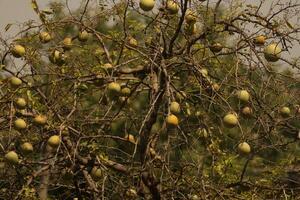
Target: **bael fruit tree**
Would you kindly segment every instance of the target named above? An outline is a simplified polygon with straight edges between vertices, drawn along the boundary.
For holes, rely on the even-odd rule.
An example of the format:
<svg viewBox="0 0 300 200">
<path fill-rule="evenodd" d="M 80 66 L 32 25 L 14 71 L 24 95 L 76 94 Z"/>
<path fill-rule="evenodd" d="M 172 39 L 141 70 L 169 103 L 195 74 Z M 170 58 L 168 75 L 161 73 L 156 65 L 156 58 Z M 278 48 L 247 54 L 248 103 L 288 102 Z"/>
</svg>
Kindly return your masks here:
<svg viewBox="0 0 300 200">
<path fill-rule="evenodd" d="M 0 36 L 1 75 L 0 154 L 0 199 L 228 199 L 295 199 L 299 196 L 300 166 L 299 132 L 300 128 L 299 101 L 300 89 L 299 80 L 299 57 L 295 56 L 300 40 L 299 36 L 300 26 L 297 20 L 300 6 L 296 0 L 259 1 L 161 0 L 83 0 L 77 10 L 69 10 L 68 1 L 52 1 L 46 9 L 39 6 L 39 1 L 32 0 L 31 5 L 39 20 L 25 22 L 13 38 Z"/>
</svg>

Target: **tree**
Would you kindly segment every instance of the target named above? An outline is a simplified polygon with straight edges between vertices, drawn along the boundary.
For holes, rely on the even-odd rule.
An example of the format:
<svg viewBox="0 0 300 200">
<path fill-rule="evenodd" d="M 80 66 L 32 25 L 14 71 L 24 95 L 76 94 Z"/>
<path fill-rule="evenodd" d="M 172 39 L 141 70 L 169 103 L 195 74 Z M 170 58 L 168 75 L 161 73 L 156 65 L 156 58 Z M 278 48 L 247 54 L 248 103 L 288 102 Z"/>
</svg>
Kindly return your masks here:
<svg viewBox="0 0 300 200">
<path fill-rule="evenodd" d="M 12 42 L 1 37 L 1 61 L 3 80 L 1 84 L 1 145 L 0 198 L 7 199 L 215 199 L 280 199 L 295 198 L 299 192 L 299 99 L 298 58 L 292 58 L 289 54 L 293 46 L 299 43 L 297 16 L 300 6 L 296 0 L 280 0 L 272 2 L 266 13 L 267 1 L 247 4 L 243 1 L 214 1 L 184 0 L 99 1 L 85 0 L 78 11 L 69 11 L 67 2 L 51 2 L 48 9 L 40 9 L 37 1 L 31 0 L 32 8 L 39 17 L 39 22 L 26 22 Z"/>
</svg>

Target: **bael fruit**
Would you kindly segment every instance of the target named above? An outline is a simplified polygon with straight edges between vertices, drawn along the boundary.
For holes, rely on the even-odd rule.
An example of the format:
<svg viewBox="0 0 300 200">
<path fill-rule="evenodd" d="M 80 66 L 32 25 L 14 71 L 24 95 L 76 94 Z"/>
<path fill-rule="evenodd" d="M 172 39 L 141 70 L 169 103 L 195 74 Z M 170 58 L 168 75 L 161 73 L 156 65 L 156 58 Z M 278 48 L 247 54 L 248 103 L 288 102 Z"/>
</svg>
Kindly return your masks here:
<svg viewBox="0 0 300 200">
<path fill-rule="evenodd" d="M 22 80 L 16 77 L 11 77 L 9 83 L 10 81 L 10 85 L 14 87 L 18 87 L 19 86 L 22 84 Z"/>
<path fill-rule="evenodd" d="M 141 9 L 145 11 L 150 11 L 154 8 L 155 2 L 154 0 L 140 0 L 140 3 L 139 4 Z"/>
<path fill-rule="evenodd" d="M 89 37 L 89 33 L 85 30 L 83 30 L 79 32 L 78 35 L 78 40 L 82 42 L 86 42 L 87 41 Z"/>
<path fill-rule="evenodd" d="M 187 9 L 185 15 L 185 17 L 186 23 L 190 24 L 194 24 L 196 22 L 197 18 L 196 13 L 192 11 L 189 9 Z"/>
<path fill-rule="evenodd" d="M 167 11 L 171 14 L 175 14 L 178 13 L 179 7 L 178 3 L 174 0 L 168 0 L 166 6 Z"/>
<path fill-rule="evenodd" d="M 18 155 L 15 151 L 12 151 L 8 152 L 6 155 L 5 153 L 5 158 L 9 163 L 14 164 L 18 164 L 19 160 Z"/>
<path fill-rule="evenodd" d="M 172 114 L 179 114 L 180 112 L 180 106 L 178 102 L 174 101 L 172 102 L 171 102 L 170 106 L 170 110 Z"/>
<path fill-rule="evenodd" d="M 248 102 L 250 98 L 250 95 L 248 91 L 246 90 L 241 90 L 237 92 L 237 96 L 240 101 L 244 102 Z"/>
<path fill-rule="evenodd" d="M 129 37 L 128 41 L 129 45 L 133 47 L 137 47 L 138 43 L 137 40 L 133 37 Z"/>
<path fill-rule="evenodd" d="M 56 135 L 51 136 L 48 140 L 47 143 L 50 147 L 55 148 L 59 146 L 60 142 L 60 136 Z"/>
<path fill-rule="evenodd" d="M 289 117 L 291 112 L 289 107 L 284 106 L 284 107 L 281 108 L 280 111 L 281 116 L 285 117 Z"/>
<path fill-rule="evenodd" d="M 98 181 L 102 176 L 102 170 L 101 169 L 97 167 L 93 167 L 90 174 L 91 174 L 91 176 L 94 180 Z"/>
<path fill-rule="evenodd" d="M 21 149 L 24 154 L 27 154 L 33 152 L 33 147 L 31 143 L 27 142 L 26 142 L 21 145 Z"/>
<path fill-rule="evenodd" d="M 166 121 L 167 125 L 174 126 L 178 126 L 179 122 L 178 118 L 174 115 L 173 114 L 169 114 L 171 115 L 167 116 Z"/>
<path fill-rule="evenodd" d="M 52 37 L 51 36 L 48 32 L 42 32 L 39 34 L 39 38 L 42 43 L 49 43 L 47 42 L 51 41 Z"/>
<path fill-rule="evenodd" d="M 264 56 L 267 61 L 271 62 L 275 62 L 279 60 L 281 56 L 281 51 L 282 51 L 280 47 L 279 48 L 279 44 L 275 43 L 273 43 L 269 45 L 264 49 Z"/>
<path fill-rule="evenodd" d="M 47 122 L 47 117 L 44 115 L 36 115 L 33 120 L 33 122 L 37 125 L 45 125 Z"/>
<path fill-rule="evenodd" d="M 27 103 L 25 99 L 23 98 L 17 98 L 15 101 L 15 106 L 19 109 L 24 109 L 26 107 Z"/>
<path fill-rule="evenodd" d="M 251 152 L 251 148 L 249 144 L 247 142 L 243 142 L 238 145 L 238 149 L 239 153 L 244 154 L 249 154 Z"/>
<path fill-rule="evenodd" d="M 130 88 L 126 87 L 125 87 L 121 89 L 121 95 L 124 96 L 130 96 L 131 92 Z"/>
<path fill-rule="evenodd" d="M 18 119 L 14 121 L 14 128 L 18 130 L 22 130 L 27 128 L 27 126 L 26 122 L 22 119 Z"/>
<path fill-rule="evenodd" d="M 17 44 L 15 45 L 11 48 L 11 52 L 14 57 L 19 58 L 25 55 L 26 51 L 25 47 L 21 45 Z"/>
<path fill-rule="evenodd" d="M 251 108 L 247 106 L 245 106 L 242 110 L 242 114 L 245 116 L 250 116 L 252 113 L 252 108 Z"/>
<path fill-rule="evenodd" d="M 72 38 L 71 37 L 67 37 L 65 38 L 64 38 L 63 42 L 63 46 L 65 50 L 70 50 L 72 47 Z"/>
<path fill-rule="evenodd" d="M 121 90 L 121 86 L 116 82 L 113 82 L 109 83 L 107 87 L 108 93 L 109 96 L 113 97 L 118 96 Z"/>
<path fill-rule="evenodd" d="M 258 37 L 254 38 L 253 42 L 255 43 L 253 44 L 260 45 L 264 45 L 266 40 L 266 37 L 263 35 L 259 35 L 261 36 L 256 36 Z"/>
<path fill-rule="evenodd" d="M 231 113 L 227 114 L 226 114 L 223 119 L 224 125 L 229 128 L 231 128 L 235 127 L 238 123 L 238 119 L 236 115 Z"/>
<path fill-rule="evenodd" d="M 215 43 L 211 45 L 210 44 L 209 48 L 212 52 L 216 53 L 220 52 L 223 48 L 223 46 L 219 43 Z"/>
</svg>

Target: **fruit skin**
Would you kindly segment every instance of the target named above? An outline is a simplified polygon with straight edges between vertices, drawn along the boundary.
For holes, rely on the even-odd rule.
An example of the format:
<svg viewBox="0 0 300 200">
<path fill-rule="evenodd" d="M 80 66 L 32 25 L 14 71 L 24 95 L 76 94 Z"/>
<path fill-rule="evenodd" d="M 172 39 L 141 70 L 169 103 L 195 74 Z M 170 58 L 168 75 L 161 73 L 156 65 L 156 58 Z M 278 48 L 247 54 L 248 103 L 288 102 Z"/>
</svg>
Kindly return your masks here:
<svg viewBox="0 0 300 200">
<path fill-rule="evenodd" d="M 71 49 L 72 45 L 72 38 L 70 37 L 66 37 L 63 41 L 64 49 L 69 50 Z"/>
<path fill-rule="evenodd" d="M 138 43 L 136 39 L 132 37 L 131 36 L 128 40 L 129 45 L 135 47 L 137 47 Z"/>
<path fill-rule="evenodd" d="M 14 121 L 14 128 L 18 130 L 22 130 L 27 128 L 27 126 L 26 122 L 22 119 L 18 119 Z"/>
<path fill-rule="evenodd" d="M 290 114 L 291 112 L 289 107 L 284 106 L 284 107 L 281 108 L 280 111 L 281 116 L 286 117 L 290 116 Z"/>
<path fill-rule="evenodd" d="M 65 54 L 57 50 L 55 50 L 49 55 L 49 59 L 51 63 L 56 64 L 60 66 L 64 64 L 65 62 L 66 57 Z"/>
<path fill-rule="evenodd" d="M 8 152 L 6 155 L 5 153 L 5 158 L 9 163 L 14 164 L 18 164 L 19 160 L 18 155 L 15 151 L 12 151 Z"/>
<path fill-rule="evenodd" d="M 170 110 L 172 114 L 179 114 L 180 112 L 180 106 L 178 102 L 174 101 L 172 102 L 171 102 L 170 106 Z"/>
<path fill-rule="evenodd" d="M 87 41 L 89 37 L 89 33 L 85 30 L 82 30 L 82 31 L 78 33 L 78 40 L 82 42 L 86 42 Z"/>
<path fill-rule="evenodd" d="M 254 38 L 253 42 L 257 45 L 264 45 L 266 41 L 266 36 L 262 35 L 259 36 L 255 37 L 257 38 Z"/>
<path fill-rule="evenodd" d="M 242 154 L 249 154 L 251 151 L 251 147 L 250 146 L 247 142 L 243 142 L 239 144 L 238 147 L 238 151 Z"/>
<path fill-rule="evenodd" d="M 21 145 L 21 149 L 24 154 L 27 154 L 33 152 L 33 147 L 31 143 L 27 142 L 26 142 Z"/>
<path fill-rule="evenodd" d="M 166 7 L 167 11 L 171 14 L 175 14 L 178 13 L 179 7 L 177 3 L 173 0 L 168 0 L 167 3 Z"/>
<path fill-rule="evenodd" d="M 52 136 L 48 139 L 47 143 L 50 147 L 55 148 L 59 146 L 60 142 L 60 137 L 58 135 L 54 135 Z"/>
<path fill-rule="evenodd" d="M 49 43 L 47 42 L 51 41 L 52 37 L 51 36 L 48 32 L 42 32 L 39 34 L 39 38 L 42 43 Z"/>
<path fill-rule="evenodd" d="M 150 11 L 154 8 L 155 2 L 154 0 L 140 0 L 140 3 L 139 4 L 141 9 L 145 11 Z"/>
<path fill-rule="evenodd" d="M 241 90 L 237 92 L 237 96 L 240 101 L 244 102 L 248 102 L 250 98 L 250 95 L 248 91 L 246 90 Z"/>
<path fill-rule="evenodd" d="M 100 168 L 94 167 L 93 167 L 90 174 L 91 174 L 91 177 L 95 180 L 99 180 L 102 176 L 102 170 Z"/>
<path fill-rule="evenodd" d="M 269 45 L 264 49 L 264 56 L 267 61 L 271 62 L 275 62 L 279 60 L 281 56 L 281 51 L 282 51 L 280 47 L 279 48 L 279 44 L 275 43 L 273 43 Z"/>
<path fill-rule="evenodd" d="M 210 44 L 209 48 L 212 52 L 216 53 L 220 52 L 223 48 L 222 44 L 218 43 L 215 43 L 211 45 Z"/>
<path fill-rule="evenodd" d="M 38 125 L 43 125 L 47 123 L 47 117 L 44 115 L 36 115 L 34 119 L 33 120 L 34 123 Z"/>
<path fill-rule="evenodd" d="M 108 91 L 108 95 L 111 96 L 116 96 L 120 93 L 121 89 L 121 87 L 118 83 L 114 82 L 110 82 L 112 83 L 109 83 L 107 87 Z"/>
<path fill-rule="evenodd" d="M 231 113 L 230 113 L 226 115 L 225 115 L 223 119 L 224 125 L 229 128 L 232 128 L 238 124 L 238 119 L 236 115 Z"/>
<path fill-rule="evenodd" d="M 27 103 L 25 99 L 23 98 L 18 98 L 15 100 L 15 104 L 18 109 L 24 109 L 26 107 Z"/>
<path fill-rule="evenodd" d="M 17 58 L 23 57 L 25 55 L 26 51 L 25 47 L 21 45 L 16 44 L 16 45 L 13 46 L 11 50 L 12 55 Z"/>
<path fill-rule="evenodd" d="M 10 77 L 10 82 L 11 86 L 16 87 L 20 86 L 22 84 L 22 80 L 16 77 L 12 77 L 11 79 Z"/>
<path fill-rule="evenodd" d="M 194 24 L 196 22 L 197 18 L 196 14 L 192 11 L 188 9 L 185 14 L 185 17 L 186 23 L 190 24 Z"/>
<path fill-rule="evenodd" d="M 179 122 L 178 118 L 174 115 L 172 114 L 171 114 L 166 118 L 166 121 L 167 125 L 174 126 L 178 126 Z"/>
<path fill-rule="evenodd" d="M 246 116 L 250 116 L 252 113 L 252 108 L 251 108 L 247 106 L 242 109 L 242 114 Z"/>
<path fill-rule="evenodd" d="M 121 89 L 121 92 L 122 96 L 128 96 L 132 93 L 131 92 L 130 88 L 126 87 L 125 87 Z"/>
<path fill-rule="evenodd" d="M 124 138 L 130 142 L 135 144 L 136 142 L 135 137 L 131 134 L 125 134 Z"/>
</svg>

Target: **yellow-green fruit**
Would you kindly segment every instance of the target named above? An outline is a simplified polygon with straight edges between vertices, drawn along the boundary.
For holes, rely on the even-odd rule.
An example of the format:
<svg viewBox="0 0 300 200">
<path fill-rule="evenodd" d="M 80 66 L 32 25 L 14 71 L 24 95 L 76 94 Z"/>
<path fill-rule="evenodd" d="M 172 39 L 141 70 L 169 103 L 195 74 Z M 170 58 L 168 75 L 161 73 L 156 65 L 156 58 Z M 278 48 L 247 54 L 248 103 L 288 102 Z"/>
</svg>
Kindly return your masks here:
<svg viewBox="0 0 300 200">
<path fill-rule="evenodd" d="M 14 121 L 14 128 L 18 130 L 21 130 L 26 129 L 27 125 L 25 121 L 22 119 L 18 119 Z"/>
<path fill-rule="evenodd" d="M 209 48 L 212 52 L 216 53 L 220 52 L 223 48 L 223 46 L 219 43 L 214 43 L 214 44 L 209 46 Z"/>
<path fill-rule="evenodd" d="M 34 119 L 33 120 L 34 123 L 38 125 L 45 125 L 47 122 L 47 117 L 44 115 L 36 115 Z"/>
<path fill-rule="evenodd" d="M 42 32 L 39 34 L 39 38 L 42 43 L 47 43 L 52 39 L 51 35 L 47 32 Z"/>
<path fill-rule="evenodd" d="M 131 134 L 125 134 L 124 138 L 130 142 L 135 144 L 136 142 L 135 137 Z"/>
<path fill-rule="evenodd" d="M 167 5 L 166 7 L 167 11 L 171 14 L 175 14 L 178 13 L 179 7 L 178 3 L 174 0 L 169 0 L 167 1 Z"/>
<path fill-rule="evenodd" d="M 12 77 L 11 79 L 10 77 L 10 85 L 14 87 L 17 87 L 21 85 L 22 84 L 22 80 L 16 77 Z"/>
<path fill-rule="evenodd" d="M 174 126 L 178 126 L 179 122 L 178 118 L 174 115 L 172 114 L 171 114 L 166 118 L 166 121 L 167 125 Z"/>
<path fill-rule="evenodd" d="M 72 45 L 72 38 L 70 37 L 66 37 L 63 41 L 63 45 L 66 50 L 67 50 L 71 49 Z"/>
<path fill-rule="evenodd" d="M 179 114 L 180 112 L 180 106 L 178 102 L 174 101 L 172 103 L 171 101 L 170 108 L 171 113 L 175 114 Z"/>
<path fill-rule="evenodd" d="M 19 44 L 15 45 L 14 45 L 11 50 L 12 55 L 17 58 L 19 58 L 25 55 L 26 51 L 25 47 L 24 47 L 21 45 L 17 45 Z"/>
<path fill-rule="evenodd" d="M 238 147 L 238 151 L 242 154 L 249 154 L 251 151 L 251 147 L 250 146 L 247 142 L 243 142 L 239 144 Z"/>
<path fill-rule="evenodd" d="M 238 119 L 236 115 L 231 113 L 230 113 L 226 115 L 225 115 L 223 119 L 224 125 L 229 128 L 232 128 L 238 124 Z"/>
<path fill-rule="evenodd" d="M 21 147 L 22 152 L 26 154 L 29 153 L 33 152 L 33 147 L 31 143 L 26 142 L 22 144 Z"/>
<path fill-rule="evenodd" d="M 136 39 L 132 37 L 130 37 L 128 41 L 129 45 L 135 47 L 139 44 L 138 43 Z"/>
<path fill-rule="evenodd" d="M 128 96 L 132 93 L 131 92 L 130 88 L 126 87 L 125 87 L 121 89 L 121 92 L 122 96 Z"/>
<path fill-rule="evenodd" d="M 241 90 L 237 92 L 237 96 L 240 101 L 244 102 L 248 102 L 250 98 L 250 95 L 248 91 L 246 90 Z"/>
<path fill-rule="evenodd" d="M 257 36 L 256 39 L 255 37 L 253 42 L 257 45 L 264 45 L 266 40 L 266 37 L 264 35 L 260 35 L 261 36 Z"/>
<path fill-rule="evenodd" d="M 6 155 L 5 153 L 5 158 L 9 163 L 16 164 L 19 162 L 18 154 L 14 151 L 12 151 L 8 152 Z"/>
<path fill-rule="evenodd" d="M 250 116 L 252 113 L 252 108 L 251 108 L 247 106 L 242 109 L 242 114 L 246 116 Z"/>
<path fill-rule="evenodd" d="M 285 106 L 286 107 L 282 107 L 280 110 L 280 114 L 284 117 L 288 117 L 290 114 L 291 113 L 290 108 Z"/>
<path fill-rule="evenodd" d="M 153 9 L 155 4 L 155 1 L 153 0 L 140 0 L 140 3 L 139 4 L 141 9 L 145 11 L 149 11 Z"/>
<path fill-rule="evenodd" d="M 24 109 L 26 107 L 27 103 L 25 99 L 23 98 L 18 98 L 15 100 L 15 104 L 18 109 Z"/>
<path fill-rule="evenodd" d="M 279 44 L 275 43 L 273 43 L 269 45 L 264 49 L 264 56 L 267 61 L 271 62 L 275 62 L 279 60 L 281 56 L 281 51 L 282 51 L 280 47 L 279 48 Z"/>
<path fill-rule="evenodd" d="M 60 137 L 58 135 L 54 135 L 49 138 L 47 143 L 50 147 L 55 148 L 59 146 L 60 142 Z"/>
<path fill-rule="evenodd" d="M 116 95 L 120 93 L 121 89 L 121 88 L 119 84 L 115 82 L 110 82 L 112 83 L 109 83 L 107 87 L 109 94 Z"/>
<path fill-rule="evenodd" d="M 186 23 L 190 24 L 194 24 L 196 22 L 197 18 L 196 13 L 188 9 L 185 14 L 185 17 Z"/>
<path fill-rule="evenodd" d="M 78 40 L 82 42 L 86 42 L 87 41 L 89 37 L 89 33 L 85 30 L 84 30 L 80 32 L 79 32 L 78 36 Z"/>
<path fill-rule="evenodd" d="M 102 170 L 100 168 L 94 167 L 93 166 L 93 170 L 92 168 L 90 175 L 91 173 L 91 177 L 95 180 L 99 180 L 102 176 Z"/>
</svg>

